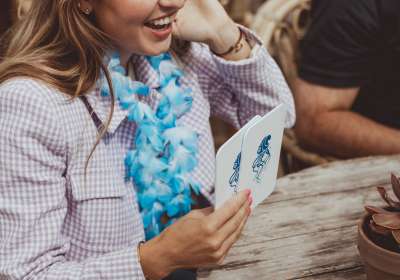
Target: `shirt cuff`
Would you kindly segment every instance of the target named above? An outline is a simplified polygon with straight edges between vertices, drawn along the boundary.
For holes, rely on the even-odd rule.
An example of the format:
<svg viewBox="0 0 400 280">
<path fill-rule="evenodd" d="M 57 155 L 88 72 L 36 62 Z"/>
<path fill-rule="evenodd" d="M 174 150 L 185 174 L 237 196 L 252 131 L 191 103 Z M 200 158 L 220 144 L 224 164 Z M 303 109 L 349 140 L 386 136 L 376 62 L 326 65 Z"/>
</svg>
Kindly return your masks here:
<svg viewBox="0 0 400 280">
<path fill-rule="evenodd" d="M 262 41 L 253 31 L 241 25 L 238 25 L 239 29 L 241 29 L 244 33 L 249 43 L 251 48 L 252 48 L 251 53 L 249 58 L 243 59 L 238 61 L 234 61 L 226 60 L 223 58 L 214 54 L 213 53 L 213 58 L 215 59 L 217 63 L 229 65 L 243 65 L 251 63 L 258 57 L 261 50 L 261 49 L 265 49 Z"/>
<path fill-rule="evenodd" d="M 228 78 L 237 78 L 240 76 L 241 80 L 244 73 L 249 73 L 254 74 L 255 71 L 258 72 L 266 70 L 266 61 L 274 61 L 270 55 L 267 50 L 263 45 L 261 39 L 252 31 L 244 27 L 239 26 L 245 33 L 248 39 L 253 46 L 251 54 L 249 58 L 243 59 L 238 61 L 234 61 L 226 60 L 212 53 L 212 58 L 218 68 L 220 73 L 224 73 L 223 75 Z"/>
<path fill-rule="evenodd" d="M 138 244 L 135 244 L 135 246 L 130 246 L 123 250 L 109 254 L 99 258 L 97 262 L 98 268 L 101 272 L 101 276 L 105 279 L 126 279 L 145 280 L 145 276 L 142 269 L 139 259 L 138 252 L 137 248 Z M 115 276 L 118 275 L 118 277 Z"/>
<path fill-rule="evenodd" d="M 249 58 L 252 58 L 257 57 L 258 53 L 259 53 L 261 48 L 262 48 L 262 46 L 257 44 L 258 45 L 255 45 L 252 49 L 251 54 Z"/>
</svg>

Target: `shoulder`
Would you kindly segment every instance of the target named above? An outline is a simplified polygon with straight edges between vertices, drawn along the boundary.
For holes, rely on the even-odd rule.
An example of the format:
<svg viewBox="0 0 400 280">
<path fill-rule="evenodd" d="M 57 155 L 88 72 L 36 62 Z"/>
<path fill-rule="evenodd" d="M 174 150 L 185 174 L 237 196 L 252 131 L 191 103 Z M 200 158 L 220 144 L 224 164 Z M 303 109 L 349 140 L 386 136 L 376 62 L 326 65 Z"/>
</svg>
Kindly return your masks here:
<svg viewBox="0 0 400 280">
<path fill-rule="evenodd" d="M 303 79 L 311 83 L 331 87 L 358 87 L 368 79 L 369 72 L 372 66 L 373 57 L 375 57 L 382 38 L 380 11 L 377 0 L 316 0 L 312 2 L 312 20 L 305 36 L 302 40 L 300 46 L 299 76 Z"/>
<path fill-rule="evenodd" d="M 18 114 L 21 116 L 30 115 L 42 116 L 43 120 L 44 118 L 51 115 L 50 119 L 54 121 L 62 119 L 62 110 L 64 105 L 67 104 L 69 97 L 50 85 L 49 85 L 44 82 L 30 78 L 20 77 L 16 77 L 0 84 L 0 113 L 8 112 Z"/>
<path fill-rule="evenodd" d="M 27 78 L 13 78 L 0 84 L 0 119 L 2 124 L 1 129 L 3 133 L 7 131 L 13 135 L 28 135 L 35 138 L 40 137 L 44 137 L 47 135 L 54 137 L 62 137 L 62 122 L 58 102 L 62 97 L 58 91 L 42 82 Z"/>
<path fill-rule="evenodd" d="M 360 13 L 369 12 L 367 11 L 373 10 L 378 8 L 376 0 L 337 0 L 333 1 L 329 0 L 314 0 L 312 3 L 312 12 L 314 16 L 316 13 L 323 12 L 327 14 L 331 14 L 333 15 L 338 12 L 342 12 L 346 13 L 354 11 L 358 11 Z"/>
<path fill-rule="evenodd" d="M 361 31 L 365 30 L 365 27 L 376 27 L 379 23 L 379 8 L 377 5 L 377 1 L 373 0 L 337 0 L 333 1 L 329 0 L 315 0 L 312 4 L 312 12 L 313 26 L 318 25 L 326 27 L 336 28 L 339 27 L 344 29 L 341 31 L 351 31 L 354 29 Z"/>
<path fill-rule="evenodd" d="M 0 100 L 5 101 L 7 100 L 17 102 L 21 102 L 24 104 L 28 104 L 40 106 L 54 107 L 58 100 L 66 100 L 66 96 L 53 87 L 41 81 L 30 78 L 21 77 L 17 77 L 6 81 L 0 84 Z"/>
</svg>

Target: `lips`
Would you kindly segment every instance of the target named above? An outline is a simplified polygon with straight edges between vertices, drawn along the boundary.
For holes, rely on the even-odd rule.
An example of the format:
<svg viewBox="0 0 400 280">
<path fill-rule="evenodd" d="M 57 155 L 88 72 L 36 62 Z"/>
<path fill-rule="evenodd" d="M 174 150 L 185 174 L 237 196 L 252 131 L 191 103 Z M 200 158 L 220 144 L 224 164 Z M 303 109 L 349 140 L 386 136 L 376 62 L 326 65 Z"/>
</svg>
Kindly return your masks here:
<svg viewBox="0 0 400 280">
<path fill-rule="evenodd" d="M 174 20 L 174 14 L 166 16 L 163 17 L 148 21 L 144 23 L 145 26 L 158 31 L 165 30 L 171 27 Z"/>
</svg>

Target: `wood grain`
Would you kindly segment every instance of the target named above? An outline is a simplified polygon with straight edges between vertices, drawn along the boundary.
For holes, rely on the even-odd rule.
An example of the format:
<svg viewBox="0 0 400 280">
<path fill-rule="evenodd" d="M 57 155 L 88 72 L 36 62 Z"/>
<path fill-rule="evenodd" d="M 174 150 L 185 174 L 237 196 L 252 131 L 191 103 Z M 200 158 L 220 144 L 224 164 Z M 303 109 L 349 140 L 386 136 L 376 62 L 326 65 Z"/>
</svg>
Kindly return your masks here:
<svg viewBox="0 0 400 280">
<path fill-rule="evenodd" d="M 246 279 L 250 277 L 257 279 L 366 279 L 356 246 L 357 225 L 364 212 L 363 208 L 365 204 L 381 205 L 382 203 L 375 189 L 376 185 L 389 185 L 391 172 L 400 173 L 400 156 L 390 156 L 359 159 L 332 163 L 309 169 L 282 178 L 278 180 L 276 192 L 256 209 L 249 220 L 241 238 L 232 249 L 223 265 L 212 270 L 202 270 L 199 274 L 199 279 Z"/>
</svg>

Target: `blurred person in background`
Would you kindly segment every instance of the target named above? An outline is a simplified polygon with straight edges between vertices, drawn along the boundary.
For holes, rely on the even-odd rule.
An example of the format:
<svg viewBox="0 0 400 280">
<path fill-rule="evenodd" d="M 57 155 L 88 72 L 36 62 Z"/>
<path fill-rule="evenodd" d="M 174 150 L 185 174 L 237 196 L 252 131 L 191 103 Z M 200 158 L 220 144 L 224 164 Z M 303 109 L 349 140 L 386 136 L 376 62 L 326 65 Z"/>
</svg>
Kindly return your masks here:
<svg viewBox="0 0 400 280">
<path fill-rule="evenodd" d="M 300 54 L 299 76 L 294 88 L 297 111 L 296 133 L 302 145 L 311 150 L 327 155 L 345 158 L 400 153 L 400 4 L 399 0 L 313 0 L 312 5 L 312 23 L 301 45 Z"/>
<path fill-rule="evenodd" d="M 263 115 L 282 102 L 288 105 L 286 127 L 292 126 L 295 120 L 293 98 L 280 70 L 260 41 L 251 31 L 234 23 L 217 0 L 33 0 L 31 9 L 8 33 L 4 59 L 0 64 L 0 279 L 53 279 L 84 280 L 111 279 L 196 279 L 196 272 L 188 269 L 214 265 L 222 262 L 232 246 L 238 239 L 249 217 L 252 200 L 250 191 L 242 191 L 216 210 L 211 207 L 192 210 L 192 199 L 198 202 L 193 208 L 205 207 L 213 203 L 215 154 L 209 121 L 210 114 L 217 114 L 239 128 L 257 114 Z"/>
</svg>

